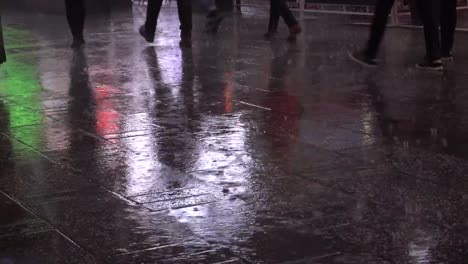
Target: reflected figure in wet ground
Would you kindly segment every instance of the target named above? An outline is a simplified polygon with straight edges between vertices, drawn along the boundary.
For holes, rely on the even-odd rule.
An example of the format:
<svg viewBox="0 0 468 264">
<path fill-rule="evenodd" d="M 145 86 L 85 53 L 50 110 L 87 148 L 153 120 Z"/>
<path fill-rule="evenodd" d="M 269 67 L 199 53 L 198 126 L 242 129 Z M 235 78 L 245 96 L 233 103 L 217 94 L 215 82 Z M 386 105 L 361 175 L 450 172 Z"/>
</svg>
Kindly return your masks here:
<svg viewBox="0 0 468 264">
<path fill-rule="evenodd" d="M 181 35 L 181 46 L 191 46 L 192 17 L 192 0 L 177 0 L 178 16 L 179 16 Z M 144 38 L 147 42 L 152 43 L 154 42 L 156 27 L 163 0 L 148 0 L 147 12 L 145 24 L 140 27 L 139 32 Z"/>
<path fill-rule="evenodd" d="M 69 152 L 71 156 L 76 154 L 83 153 L 84 149 L 93 149 L 94 147 L 92 142 L 87 142 L 84 144 L 80 135 L 77 131 L 83 130 L 92 133 L 96 132 L 96 112 L 94 91 L 91 88 L 86 57 L 82 50 L 74 52 L 70 68 L 70 79 L 69 94 L 73 99 L 70 103 L 68 111 L 69 125 L 73 129 L 71 139 L 70 150 Z M 77 164 L 77 168 L 82 168 L 83 164 Z"/>
<path fill-rule="evenodd" d="M 216 34 L 223 19 L 224 19 L 224 15 L 220 9 L 218 7 L 215 0 L 204 0 L 204 5 L 208 12 L 207 17 L 207 21 L 205 25 L 205 32 L 211 34 Z"/>
<path fill-rule="evenodd" d="M 6 108 L 4 101 L 0 99 L 0 156 L 0 184 L 4 180 L 1 176 L 8 175 L 8 168 L 12 165 L 9 161 L 12 154 L 12 145 L 9 138 L 1 134 L 4 133 L 8 133 L 10 129 L 9 125 L 10 121 L 9 113 Z"/>
<path fill-rule="evenodd" d="M 281 17 L 289 28 L 289 33 L 288 40 L 293 41 L 295 40 L 297 35 L 302 32 L 302 30 L 297 20 L 289 8 L 285 0 L 270 0 L 270 14 L 268 28 L 267 33 L 263 36 L 267 39 L 271 39 L 276 35 L 279 21 Z"/>
<path fill-rule="evenodd" d="M 270 91 L 270 96 L 265 97 L 265 105 L 271 109 L 272 113 L 268 115 L 269 121 L 264 124 L 270 126 L 264 131 L 276 131 L 277 133 L 271 135 L 273 138 L 271 147 L 276 149 L 272 153 L 281 153 L 281 155 L 288 153 L 288 157 L 293 157 L 292 151 L 298 142 L 299 136 L 299 120 L 303 112 L 303 107 L 298 99 L 297 95 L 291 93 L 288 89 L 292 88 L 289 82 L 295 78 L 291 75 L 294 71 L 299 53 L 290 47 L 286 50 L 272 43 L 272 49 L 275 57 L 271 60 L 270 67 L 270 74 L 268 82 L 268 91 Z M 285 160 L 285 166 L 291 166 L 289 160 Z"/>
<path fill-rule="evenodd" d="M 164 83 L 164 76 L 163 65 L 160 65 L 162 56 L 158 57 L 157 51 L 155 47 L 149 47 L 144 50 L 145 60 L 148 66 L 150 76 L 154 84 L 154 96 L 155 106 L 150 115 L 155 117 L 154 124 L 161 128 L 158 133 L 157 154 L 159 161 L 163 164 L 177 168 L 185 168 L 191 164 L 198 157 L 196 144 L 192 136 L 199 129 L 197 115 L 199 111 L 195 107 L 195 97 L 193 88 L 194 84 L 194 66 L 192 54 L 192 49 L 180 48 L 182 62 L 181 68 L 172 74 L 180 74 L 180 82 L 174 85 Z M 164 51 L 177 53 L 176 49 L 172 48 Z M 177 93 L 176 97 L 173 93 Z"/>
<path fill-rule="evenodd" d="M 443 68 L 442 60 L 450 61 L 453 59 L 452 52 L 454 41 L 454 37 L 457 20 L 457 0 L 445 0 L 441 1 L 435 0 L 418 0 L 417 2 L 424 28 L 424 32 L 426 47 L 426 56 L 425 61 L 417 65 L 420 68 L 436 70 L 442 70 Z"/>
<path fill-rule="evenodd" d="M 3 34 L 3 30 L 1 20 L 1 15 L 0 17 L 0 64 L 4 63 L 6 60 L 6 54 L 4 45 Z"/>
<path fill-rule="evenodd" d="M 73 41 L 71 47 L 72 48 L 77 49 L 81 47 L 85 42 L 83 34 L 85 20 L 86 12 L 85 7 L 84 0 L 65 0 L 66 14 L 67 20 L 73 37 Z"/>
</svg>

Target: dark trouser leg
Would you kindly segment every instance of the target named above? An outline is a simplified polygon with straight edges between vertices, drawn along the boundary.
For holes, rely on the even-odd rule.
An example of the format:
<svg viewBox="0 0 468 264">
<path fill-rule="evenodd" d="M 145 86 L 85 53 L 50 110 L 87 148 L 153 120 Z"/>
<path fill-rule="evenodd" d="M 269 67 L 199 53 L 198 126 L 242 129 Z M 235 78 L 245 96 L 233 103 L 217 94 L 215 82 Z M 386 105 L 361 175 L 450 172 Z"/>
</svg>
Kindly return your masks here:
<svg viewBox="0 0 468 264">
<path fill-rule="evenodd" d="M 298 23 L 296 19 L 284 0 L 272 0 L 275 2 L 281 17 L 282 17 L 288 27 L 291 27 L 297 25 Z"/>
<path fill-rule="evenodd" d="M 83 33 L 85 18 L 86 13 L 85 12 L 84 0 L 65 0 L 66 14 L 67 20 L 72 34 L 74 38 L 83 38 Z"/>
<path fill-rule="evenodd" d="M 365 51 L 365 55 L 370 58 L 374 58 L 376 57 L 382 40 L 384 35 L 387 24 L 387 21 L 395 0 L 378 0 L 377 5 L 376 5 L 370 32 L 370 37 Z"/>
<path fill-rule="evenodd" d="M 443 0 L 442 3 L 440 23 L 441 25 L 441 49 L 442 55 L 447 56 L 451 54 L 453 49 L 454 39 L 455 30 L 457 22 L 457 13 L 456 9 L 457 1 L 455 0 Z"/>
<path fill-rule="evenodd" d="M 191 34 L 192 28 L 192 0 L 177 0 L 178 10 L 178 14 L 180 22 L 180 29 L 182 34 L 185 35 Z"/>
<path fill-rule="evenodd" d="M 437 0 L 418 0 L 418 6 L 420 10 L 421 18 L 423 23 L 426 49 L 426 59 L 430 61 L 437 60 L 441 58 L 441 48 L 439 30 L 439 24 L 438 7 L 440 2 Z"/>
<path fill-rule="evenodd" d="M 6 61 L 6 57 L 4 45 L 2 29 L 1 20 L 1 16 L 0 18 L 0 64 Z"/>
<path fill-rule="evenodd" d="M 157 22 L 161 8 L 163 0 L 148 0 L 147 13 L 146 19 L 145 26 L 146 31 L 149 35 L 154 36 L 156 29 Z"/>
<path fill-rule="evenodd" d="M 276 0 L 270 0 L 270 13 L 268 29 L 268 33 L 273 33 L 277 31 L 278 23 L 280 18 L 280 14 L 278 8 Z"/>
</svg>

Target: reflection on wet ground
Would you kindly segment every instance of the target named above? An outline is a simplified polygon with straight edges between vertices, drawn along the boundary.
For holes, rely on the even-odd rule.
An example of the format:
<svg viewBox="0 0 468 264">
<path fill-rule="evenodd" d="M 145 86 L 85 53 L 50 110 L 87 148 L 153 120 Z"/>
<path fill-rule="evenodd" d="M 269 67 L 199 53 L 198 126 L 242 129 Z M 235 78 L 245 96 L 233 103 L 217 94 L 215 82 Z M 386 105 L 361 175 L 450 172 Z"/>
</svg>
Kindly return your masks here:
<svg viewBox="0 0 468 264">
<path fill-rule="evenodd" d="M 87 31 L 88 45 L 83 51 L 74 53 L 67 48 L 67 30 L 63 18 L 13 14 L 5 17 L 8 60 L 0 69 L 0 263 L 360 263 L 465 263 L 468 258 L 467 197 L 468 120 L 463 112 L 468 106 L 468 93 L 465 88 L 467 52 L 461 49 L 467 36 L 459 34 L 455 61 L 443 75 L 420 72 L 412 66 L 423 53 L 421 31 L 390 29 L 382 54 L 382 67 L 374 71 L 360 68 L 346 58 L 346 51 L 363 43 L 368 28 L 344 25 L 325 18 L 305 22 L 305 36 L 295 44 L 287 44 L 281 37 L 270 43 L 260 39 L 266 24 L 265 18 L 253 15 L 226 19 L 219 37 L 208 37 L 202 34 L 203 17 L 196 17 L 193 49 L 178 48 L 177 15 L 175 9 L 168 7 L 163 12 L 155 46 L 148 46 L 135 32 L 142 19 L 142 9 L 113 14 L 112 19 L 90 18 Z"/>
</svg>

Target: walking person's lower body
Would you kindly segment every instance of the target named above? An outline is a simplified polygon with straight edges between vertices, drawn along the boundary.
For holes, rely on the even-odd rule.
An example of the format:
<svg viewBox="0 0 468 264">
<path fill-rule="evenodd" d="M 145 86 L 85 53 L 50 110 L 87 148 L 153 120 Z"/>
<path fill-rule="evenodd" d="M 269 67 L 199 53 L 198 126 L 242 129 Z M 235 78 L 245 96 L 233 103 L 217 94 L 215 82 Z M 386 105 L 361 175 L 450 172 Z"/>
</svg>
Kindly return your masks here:
<svg viewBox="0 0 468 264">
<path fill-rule="evenodd" d="M 285 22 L 289 29 L 290 34 L 288 39 L 293 40 L 302 30 L 297 20 L 289 8 L 284 0 L 270 0 L 270 15 L 269 19 L 268 30 L 265 36 L 268 39 L 272 37 L 276 34 L 280 18 L 283 18 L 284 22 Z"/>
<path fill-rule="evenodd" d="M 180 23 L 181 37 L 181 45 L 186 46 L 191 44 L 192 18 L 192 0 L 177 0 L 178 14 Z M 148 0 L 147 13 L 146 20 L 145 24 L 140 27 L 140 33 L 145 39 L 147 41 L 151 43 L 154 42 L 155 35 L 157 22 L 163 1 L 164 0 Z"/>
<path fill-rule="evenodd" d="M 395 1 L 396 0 L 378 0 L 376 5 L 371 27 L 370 32 L 370 36 L 366 46 L 363 50 L 350 54 L 351 58 L 361 64 L 372 67 L 377 65 L 376 58 L 387 27 L 388 19 Z"/>
<path fill-rule="evenodd" d="M 457 0 L 445 0 L 441 1 L 437 0 L 418 0 L 418 6 L 420 10 L 422 20 L 424 27 L 424 31 L 426 50 L 425 60 L 416 66 L 420 68 L 439 71 L 443 69 L 442 59 L 452 60 L 453 58 L 452 52 L 454 41 L 454 37 L 457 20 L 457 12 L 456 8 L 457 4 Z"/>
<path fill-rule="evenodd" d="M 71 47 L 74 48 L 79 48 L 85 43 L 83 34 L 86 12 L 85 7 L 84 0 L 65 0 L 66 14 L 67 20 L 73 37 L 73 41 Z"/>
</svg>

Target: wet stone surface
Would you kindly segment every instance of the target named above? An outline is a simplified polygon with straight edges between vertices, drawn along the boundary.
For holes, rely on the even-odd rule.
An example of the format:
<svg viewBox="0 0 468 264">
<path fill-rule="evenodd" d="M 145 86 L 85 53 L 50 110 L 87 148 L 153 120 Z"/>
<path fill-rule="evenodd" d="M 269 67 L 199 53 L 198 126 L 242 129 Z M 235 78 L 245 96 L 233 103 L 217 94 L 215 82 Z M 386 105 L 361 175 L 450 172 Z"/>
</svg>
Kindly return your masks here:
<svg viewBox="0 0 468 264">
<path fill-rule="evenodd" d="M 420 72 L 413 66 L 423 55 L 422 31 L 393 28 L 388 31 L 381 54 L 382 65 L 372 72 L 349 61 L 346 54 L 363 44 L 369 29 L 325 16 L 304 21 L 304 34 L 294 45 L 285 42 L 286 28 L 282 26 L 277 40 L 266 42 L 261 37 L 267 22 L 264 11 L 250 11 L 241 16 L 230 16 L 223 23 L 218 37 L 203 35 L 203 16 L 194 16 L 193 47 L 189 49 L 178 47 L 177 13 L 173 5 L 163 9 L 154 46 L 148 45 L 135 32 L 143 20 L 141 8 L 113 14 L 110 18 L 90 17 L 87 22 L 86 47 L 77 53 L 68 49 L 68 32 L 64 18 L 7 12 L 4 20 L 8 62 L 0 67 L 0 263 L 231 263 L 333 263 L 337 264 L 388 263 L 466 263 L 468 256 L 468 151 L 468 107 L 468 93 L 465 88 L 468 57 L 463 45 L 468 39 L 464 33 L 457 34 L 456 59 L 442 75 Z"/>
</svg>

